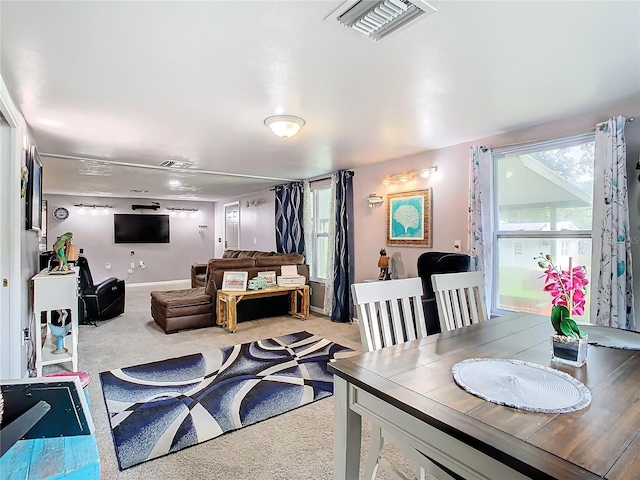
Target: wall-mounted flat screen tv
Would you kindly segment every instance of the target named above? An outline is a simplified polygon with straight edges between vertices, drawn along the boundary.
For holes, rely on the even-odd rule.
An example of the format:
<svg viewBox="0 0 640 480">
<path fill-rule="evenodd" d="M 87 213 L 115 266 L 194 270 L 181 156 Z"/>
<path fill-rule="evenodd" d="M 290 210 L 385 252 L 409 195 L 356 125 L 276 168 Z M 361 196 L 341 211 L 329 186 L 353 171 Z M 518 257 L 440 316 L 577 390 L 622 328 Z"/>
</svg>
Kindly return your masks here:
<svg viewBox="0 0 640 480">
<path fill-rule="evenodd" d="M 169 215 L 143 214 L 114 214 L 114 243 L 170 243 L 170 224 Z"/>
</svg>

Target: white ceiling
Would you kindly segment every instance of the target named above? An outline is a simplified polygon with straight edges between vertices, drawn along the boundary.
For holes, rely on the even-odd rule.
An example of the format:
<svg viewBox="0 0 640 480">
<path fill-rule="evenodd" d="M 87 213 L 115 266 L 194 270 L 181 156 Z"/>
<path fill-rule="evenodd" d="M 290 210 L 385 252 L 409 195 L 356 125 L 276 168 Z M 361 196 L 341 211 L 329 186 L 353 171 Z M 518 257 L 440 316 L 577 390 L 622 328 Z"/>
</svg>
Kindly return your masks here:
<svg viewBox="0 0 640 480">
<path fill-rule="evenodd" d="M 31 129 L 40 154 L 53 154 L 57 158 L 44 158 L 45 193 L 212 200 L 257 191 L 290 179 L 311 178 L 337 169 L 358 167 L 592 111 L 640 97 L 640 3 L 604 1 L 433 1 L 438 11 L 404 31 L 376 43 L 325 19 L 342 1 L 233 1 L 197 2 L 0 2 L 1 67 L 3 76 Z M 269 132 L 262 120 L 277 113 L 301 116 L 307 123 L 296 137 L 284 140 Z M 156 168 L 166 157 L 193 161 L 196 173 L 181 172 L 177 188 L 167 184 L 177 173 Z M 268 178 L 253 179 L 215 175 L 203 172 L 224 172 Z M 130 189 L 149 190 L 139 195 Z"/>
</svg>

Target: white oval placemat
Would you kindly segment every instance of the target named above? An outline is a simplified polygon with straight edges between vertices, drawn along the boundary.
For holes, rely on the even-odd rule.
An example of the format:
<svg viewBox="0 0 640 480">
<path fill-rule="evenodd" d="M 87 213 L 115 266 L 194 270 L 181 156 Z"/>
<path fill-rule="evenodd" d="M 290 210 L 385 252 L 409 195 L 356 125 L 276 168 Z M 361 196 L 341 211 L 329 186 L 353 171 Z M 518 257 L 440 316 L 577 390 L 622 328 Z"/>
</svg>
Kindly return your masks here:
<svg viewBox="0 0 640 480">
<path fill-rule="evenodd" d="M 640 333 L 611 327 L 579 323 L 580 330 L 588 333 L 588 343 L 592 345 L 599 346 L 622 349 L 636 350 L 640 350 Z"/>
<path fill-rule="evenodd" d="M 551 413 L 566 413 L 576 411 L 586 407 L 591 401 L 591 394 L 587 387 L 573 377 L 561 371 L 533 363 L 510 359 L 484 358 L 466 359 L 454 365 L 452 371 L 455 382 L 462 388 L 468 392 L 490 402 L 532 412 Z"/>
</svg>

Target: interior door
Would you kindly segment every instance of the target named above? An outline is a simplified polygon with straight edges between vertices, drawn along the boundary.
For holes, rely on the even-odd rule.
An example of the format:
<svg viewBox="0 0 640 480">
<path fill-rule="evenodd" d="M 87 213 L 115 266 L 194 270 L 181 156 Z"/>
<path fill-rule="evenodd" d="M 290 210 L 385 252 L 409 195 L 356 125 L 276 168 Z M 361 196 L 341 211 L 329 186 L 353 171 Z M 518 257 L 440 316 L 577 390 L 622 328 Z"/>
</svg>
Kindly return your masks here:
<svg viewBox="0 0 640 480">
<path fill-rule="evenodd" d="M 239 204 L 237 201 L 236 203 L 225 205 L 225 239 L 224 250 L 239 250 Z"/>
</svg>

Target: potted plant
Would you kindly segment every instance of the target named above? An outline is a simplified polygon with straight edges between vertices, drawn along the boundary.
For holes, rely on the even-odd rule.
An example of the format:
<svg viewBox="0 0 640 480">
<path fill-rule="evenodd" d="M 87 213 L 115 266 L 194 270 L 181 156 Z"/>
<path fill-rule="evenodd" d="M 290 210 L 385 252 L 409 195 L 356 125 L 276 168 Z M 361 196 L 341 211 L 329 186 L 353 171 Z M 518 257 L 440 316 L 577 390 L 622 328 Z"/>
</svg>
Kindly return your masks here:
<svg viewBox="0 0 640 480">
<path fill-rule="evenodd" d="M 569 258 L 569 270 L 563 270 L 555 264 L 551 255 L 543 255 L 541 252 L 540 257 L 536 257 L 539 266 L 545 270 L 544 274 L 545 282 L 544 290 L 551 294 L 552 300 L 551 322 L 556 333 L 551 337 L 551 346 L 552 360 L 578 367 L 582 366 L 586 361 L 588 345 L 587 333 L 581 331 L 578 325 L 570 316 L 584 314 L 586 299 L 586 286 L 588 282 L 586 275 L 586 268 L 582 266 L 572 267 L 572 258 Z"/>
</svg>

